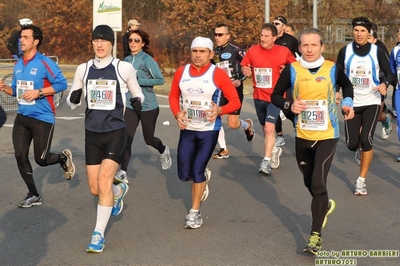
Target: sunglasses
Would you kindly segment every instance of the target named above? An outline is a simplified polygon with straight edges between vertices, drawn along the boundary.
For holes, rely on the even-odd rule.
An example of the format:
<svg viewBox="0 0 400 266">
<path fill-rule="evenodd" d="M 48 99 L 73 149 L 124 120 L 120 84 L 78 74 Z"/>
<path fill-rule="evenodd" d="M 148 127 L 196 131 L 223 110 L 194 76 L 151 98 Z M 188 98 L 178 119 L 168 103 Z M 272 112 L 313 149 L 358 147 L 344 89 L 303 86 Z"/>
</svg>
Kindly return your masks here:
<svg viewBox="0 0 400 266">
<path fill-rule="evenodd" d="M 132 42 L 136 43 L 140 43 L 141 41 L 141 40 L 137 38 L 133 39 L 129 38 L 128 41 L 128 43 L 132 43 Z"/>
<path fill-rule="evenodd" d="M 218 37 L 216 36 L 221 37 L 227 34 L 223 33 L 214 33 L 215 37 Z"/>
<path fill-rule="evenodd" d="M 273 24 L 277 26 L 282 25 L 281 23 L 274 22 Z"/>
</svg>

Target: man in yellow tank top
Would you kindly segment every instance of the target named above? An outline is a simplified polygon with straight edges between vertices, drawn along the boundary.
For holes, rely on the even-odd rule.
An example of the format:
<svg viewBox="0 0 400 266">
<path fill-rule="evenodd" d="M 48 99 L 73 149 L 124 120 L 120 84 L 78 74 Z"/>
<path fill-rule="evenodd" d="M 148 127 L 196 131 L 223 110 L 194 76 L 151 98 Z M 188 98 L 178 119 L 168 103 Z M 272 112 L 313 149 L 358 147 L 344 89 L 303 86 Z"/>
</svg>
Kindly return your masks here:
<svg viewBox="0 0 400 266">
<path fill-rule="evenodd" d="M 342 112 L 346 120 L 354 117 L 353 105 L 353 87 L 350 81 L 344 73 L 342 68 L 330 61 L 324 59 L 322 55 L 324 48 L 321 30 L 310 28 L 302 31 L 299 36 L 299 48 L 302 55 L 299 61 L 286 66 L 283 70 L 271 97 L 273 104 L 280 108 L 294 113 L 296 159 L 299 168 L 303 175 L 304 183 L 312 197 L 311 209 L 312 215 L 312 222 L 311 231 L 307 245 L 302 251 L 316 255 L 322 246 L 321 232 L 327 222 L 327 216 L 334 211 L 336 204 L 334 200 L 329 199 L 327 189 L 327 177 L 339 138 L 339 124 L 336 103 L 336 84 L 343 88 L 343 99 L 341 103 Z M 285 91 L 293 96 L 294 101 L 290 102 L 284 97 Z"/>
</svg>

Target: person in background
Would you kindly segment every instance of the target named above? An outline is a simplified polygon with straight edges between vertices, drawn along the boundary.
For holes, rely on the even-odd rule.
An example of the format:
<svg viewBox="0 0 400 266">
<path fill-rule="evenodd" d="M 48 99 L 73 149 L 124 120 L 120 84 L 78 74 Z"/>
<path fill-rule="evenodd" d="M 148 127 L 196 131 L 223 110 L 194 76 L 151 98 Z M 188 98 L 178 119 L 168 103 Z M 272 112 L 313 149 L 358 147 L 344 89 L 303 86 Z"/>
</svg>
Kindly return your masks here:
<svg viewBox="0 0 400 266">
<path fill-rule="evenodd" d="M 231 79 L 233 84 L 237 90 L 241 103 L 243 102 L 243 82 L 246 77 L 242 74 L 240 64 L 244 55 L 244 51 L 238 47 L 229 42 L 230 36 L 228 25 L 223 24 L 218 24 L 215 28 L 214 33 L 215 39 L 214 56 L 212 60 L 212 63 L 226 71 L 228 75 Z M 238 129 L 242 128 L 245 132 L 247 140 L 252 141 L 254 137 L 253 121 L 249 117 L 245 120 L 240 119 L 240 114 L 241 108 L 240 108 L 232 113 L 227 115 L 229 128 Z M 220 131 L 218 138 L 218 142 L 220 149 L 218 153 L 213 156 L 214 159 L 220 159 L 229 158 L 229 152 L 226 146 L 225 133 L 222 125 Z M 225 105 L 226 99 L 223 97 L 221 101 L 221 105 Z"/>
<path fill-rule="evenodd" d="M 137 101 L 129 101 L 141 104 L 145 98 L 137 81 L 136 72 L 131 64 L 112 57 L 112 51 L 115 40 L 113 30 L 107 25 L 98 25 L 93 29 L 91 41 L 96 58 L 79 65 L 76 71 L 71 89 L 66 100 L 71 109 L 75 109 L 81 105 L 81 97 L 83 92 L 86 104 L 85 117 L 85 159 L 88 183 L 91 193 L 98 198 L 96 225 L 89 244 L 86 249 L 87 252 L 102 252 L 105 245 L 105 230 L 111 215 L 116 216 L 121 213 L 123 206 L 123 199 L 129 189 L 128 183 L 123 182 L 113 185 L 113 181 L 126 146 L 126 123 L 124 119 L 124 115 L 126 104 L 126 98 L 125 94 L 128 89 L 133 97 L 137 97 Z"/>
<path fill-rule="evenodd" d="M 288 48 L 297 60 L 301 54 L 298 47 L 298 41 L 293 35 L 286 33 L 287 25 L 287 21 L 285 17 L 281 16 L 276 16 L 273 21 L 274 25 L 277 27 L 278 33 L 275 43 L 276 44 L 284 46 Z M 276 140 L 275 142 L 277 147 L 286 145 L 285 140 L 283 133 L 282 124 L 282 120 L 287 119 L 285 114 L 286 110 L 281 110 L 276 122 L 275 126 L 276 136 Z M 290 114 L 288 114 L 290 120 L 292 119 Z M 288 97 L 292 97 L 289 94 Z M 289 98 L 288 100 L 294 100 Z"/>
<path fill-rule="evenodd" d="M 22 49 L 21 51 L 20 39 L 20 35 L 22 30 L 20 30 L 12 33 L 11 37 L 8 40 L 7 44 L 7 48 L 10 52 L 11 54 L 11 58 L 13 58 L 17 59 L 22 57 L 23 53 Z M 33 23 L 34 22 L 30 19 L 28 18 L 24 18 L 19 20 L 19 25 L 20 23 L 21 28 L 28 25 L 32 25 Z"/>
<path fill-rule="evenodd" d="M 129 20 L 128 24 L 128 28 L 127 30 L 124 34 L 122 38 L 123 52 L 123 58 L 124 60 L 127 56 L 131 55 L 131 51 L 129 49 L 128 36 L 129 32 L 134 30 L 138 30 L 141 24 L 135 19 L 131 19 L 133 20 Z"/>
<path fill-rule="evenodd" d="M 192 197 L 192 206 L 189 212 L 186 216 L 185 228 L 190 229 L 196 229 L 202 227 L 203 221 L 200 211 L 200 205 L 207 199 L 209 192 L 208 185 L 211 175 L 211 171 L 206 168 L 216 144 L 221 125 L 221 115 L 230 113 L 240 108 L 240 100 L 238 96 L 237 91 L 226 72 L 222 69 L 217 67 L 210 62 L 214 56 L 212 39 L 198 36 L 193 40 L 190 47 L 191 53 L 191 63 L 177 69 L 174 75 L 169 96 L 169 102 L 172 113 L 177 120 L 180 131 L 177 159 L 178 173 L 179 179 L 186 182 L 192 181 L 191 191 Z M 227 105 L 220 106 L 221 92 L 227 100 Z"/>
<path fill-rule="evenodd" d="M 164 84 L 164 78 L 156 61 L 152 58 L 152 54 L 149 47 L 150 41 L 149 35 L 145 32 L 141 30 L 132 30 L 128 35 L 128 41 L 131 55 L 127 56 L 124 60 L 132 65 L 136 71 L 137 80 L 145 97 L 140 110 L 136 110 L 131 106 L 127 104 L 124 117 L 126 123 L 127 139 L 125 150 L 121 162 L 121 169 L 116 173 L 116 182 L 123 182 L 127 177 L 126 173 L 131 156 L 131 148 L 136 130 L 140 121 L 142 126 L 143 136 L 146 144 L 151 146 L 157 150 L 160 154 L 161 165 L 163 170 L 168 170 L 172 164 L 169 147 L 164 145 L 160 139 L 154 136 L 157 120 L 160 110 L 154 90 L 154 86 Z M 126 100 L 129 101 L 133 98 L 130 92 L 126 92 Z"/>
<path fill-rule="evenodd" d="M 345 121 L 346 147 L 357 155 L 357 151 L 361 145 L 360 168 L 359 176 L 356 181 L 354 195 L 367 195 L 365 179 L 373 158 L 373 139 L 376 126 L 380 114 L 381 98 L 382 95 L 386 95 L 388 86 L 393 82 L 393 76 L 388 58 L 384 51 L 379 47 L 368 42 L 368 36 L 373 24 L 365 17 L 357 17 L 352 20 L 353 32 L 354 41 L 341 48 L 338 54 L 336 63 L 344 69 L 346 74 L 354 85 L 354 108 L 355 116 L 353 119 Z M 384 74 L 384 79 L 380 81 L 379 76 L 380 69 Z"/>
<path fill-rule="evenodd" d="M 287 47 L 275 44 L 278 32 L 277 27 L 271 23 L 264 23 L 260 32 L 260 44 L 252 46 L 245 55 L 241 63 L 242 69 L 242 73 L 247 76 L 252 76 L 254 89 L 253 96 L 254 103 L 258 119 L 262 127 L 264 134 L 264 156 L 258 172 L 266 174 L 270 174 L 272 169 L 278 169 L 280 162 L 279 158 L 282 153 L 282 148 L 275 145 L 275 124 L 279 116 L 280 109 L 271 103 L 271 95 L 277 81 L 284 66 L 297 60 Z"/>
<path fill-rule="evenodd" d="M 23 208 L 42 205 L 41 195 L 39 193 L 35 184 L 32 166 L 29 160 L 30 145 L 33 141 L 33 148 L 35 161 L 39 166 L 43 166 L 53 165 L 59 163 L 64 171 L 64 176 L 68 181 L 75 175 L 75 167 L 72 160 L 72 154 L 69 149 L 65 149 L 60 153 L 54 153 L 50 151 L 55 125 L 55 117 L 54 94 L 66 90 L 68 86 L 67 81 L 56 63 L 52 60 L 42 54 L 38 50 L 43 40 L 43 35 L 42 31 L 39 27 L 32 25 L 27 25 L 22 27 L 20 38 L 22 58 L 18 59 L 14 67 L 13 75 L 11 86 L 6 85 L 3 80 L 0 80 L 0 90 L 9 95 L 17 97 L 18 103 L 18 108 L 16 117 L 14 121 L 12 136 L 15 156 L 20 174 L 24 181 L 28 189 L 28 193 L 24 199 L 18 203 L 18 207 Z"/>
<path fill-rule="evenodd" d="M 3 126 L 7 119 L 7 115 L 2 106 L 0 104 L 0 129 Z"/>
<path fill-rule="evenodd" d="M 327 183 L 327 178 L 340 135 L 339 128 L 339 122 L 336 105 L 336 83 L 342 88 L 344 99 L 340 102 L 345 121 L 354 118 L 353 101 L 353 86 L 341 67 L 331 61 L 325 60 L 322 55 L 324 48 L 322 31 L 314 28 L 310 28 L 302 31 L 299 36 L 299 45 L 302 55 L 299 61 L 286 66 L 283 70 L 272 95 L 272 102 L 280 108 L 288 110 L 295 114 L 295 149 L 297 164 L 303 175 L 304 183 L 312 197 L 311 205 L 312 223 L 309 239 L 303 251 L 315 255 L 322 247 L 321 231 L 326 226 L 328 215 L 332 214 L 336 206 L 335 200 L 328 198 Z M 284 97 L 284 93 L 291 93 L 295 101 L 289 101 Z"/>
<path fill-rule="evenodd" d="M 396 45 L 391 51 L 390 56 L 390 65 L 392 72 L 395 76 L 396 84 L 396 86 L 393 93 L 392 100 L 395 96 L 397 98 L 395 99 L 400 99 L 400 81 L 400 45 Z M 394 109 L 396 110 L 400 110 L 400 101 L 395 101 Z M 397 131 L 399 142 L 400 140 L 400 133 L 399 126 L 398 127 Z M 399 125 L 400 125 L 400 117 L 396 116 L 397 121 L 397 125 Z M 397 162 L 400 162 L 400 154 L 396 159 Z M 400 29 L 398 34 L 399 38 L 399 42 L 400 40 Z"/>
<path fill-rule="evenodd" d="M 293 25 L 291 24 L 287 24 L 285 28 L 285 33 L 290 34 L 288 35 L 294 36 L 295 34 L 295 29 Z"/>
<path fill-rule="evenodd" d="M 382 128 L 381 135 L 382 139 L 386 140 L 390 135 L 392 131 L 392 127 L 389 114 L 387 114 L 388 109 L 386 105 L 385 104 L 385 100 L 387 96 L 388 95 L 382 95 L 381 98 L 381 104 L 379 120 L 378 121 L 382 123 Z M 368 42 L 369 42 L 376 45 L 382 49 L 388 57 L 389 59 L 389 52 L 385 44 L 377 38 L 378 26 L 374 23 L 372 23 L 372 25 L 368 38 Z M 379 79 L 383 81 L 385 77 L 383 71 L 379 71 Z M 393 85 L 396 86 L 396 84 Z"/>
</svg>

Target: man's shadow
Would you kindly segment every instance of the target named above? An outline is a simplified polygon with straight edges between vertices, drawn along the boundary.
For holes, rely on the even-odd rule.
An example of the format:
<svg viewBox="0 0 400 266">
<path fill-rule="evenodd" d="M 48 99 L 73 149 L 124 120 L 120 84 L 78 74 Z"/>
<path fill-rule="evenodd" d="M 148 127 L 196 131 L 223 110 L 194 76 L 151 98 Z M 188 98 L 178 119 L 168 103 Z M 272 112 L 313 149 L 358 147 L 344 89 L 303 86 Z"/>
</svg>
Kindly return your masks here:
<svg viewBox="0 0 400 266">
<path fill-rule="evenodd" d="M 47 239 L 50 234 L 58 228 L 65 224 L 67 220 L 63 215 L 54 208 L 40 206 L 42 207 L 33 207 L 25 209 L 16 208 L 8 212 L 0 220 L 0 230 L 3 236 L 0 245 L 0 265 L 38 265 L 48 251 L 49 244 Z"/>
</svg>

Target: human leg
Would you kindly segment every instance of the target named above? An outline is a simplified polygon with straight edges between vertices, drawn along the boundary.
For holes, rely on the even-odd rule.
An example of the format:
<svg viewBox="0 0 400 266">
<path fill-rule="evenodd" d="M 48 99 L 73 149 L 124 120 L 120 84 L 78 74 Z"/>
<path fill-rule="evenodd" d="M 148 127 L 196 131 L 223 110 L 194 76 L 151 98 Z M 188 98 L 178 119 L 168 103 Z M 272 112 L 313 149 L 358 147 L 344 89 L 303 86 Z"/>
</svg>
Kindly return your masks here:
<svg viewBox="0 0 400 266">
<path fill-rule="evenodd" d="M 220 148 L 221 149 L 217 152 L 219 153 L 214 154 L 213 159 L 224 159 L 229 158 L 229 152 L 227 148 L 226 147 L 225 132 L 223 127 L 221 125 L 221 129 L 220 129 L 217 142 Z"/>
</svg>

